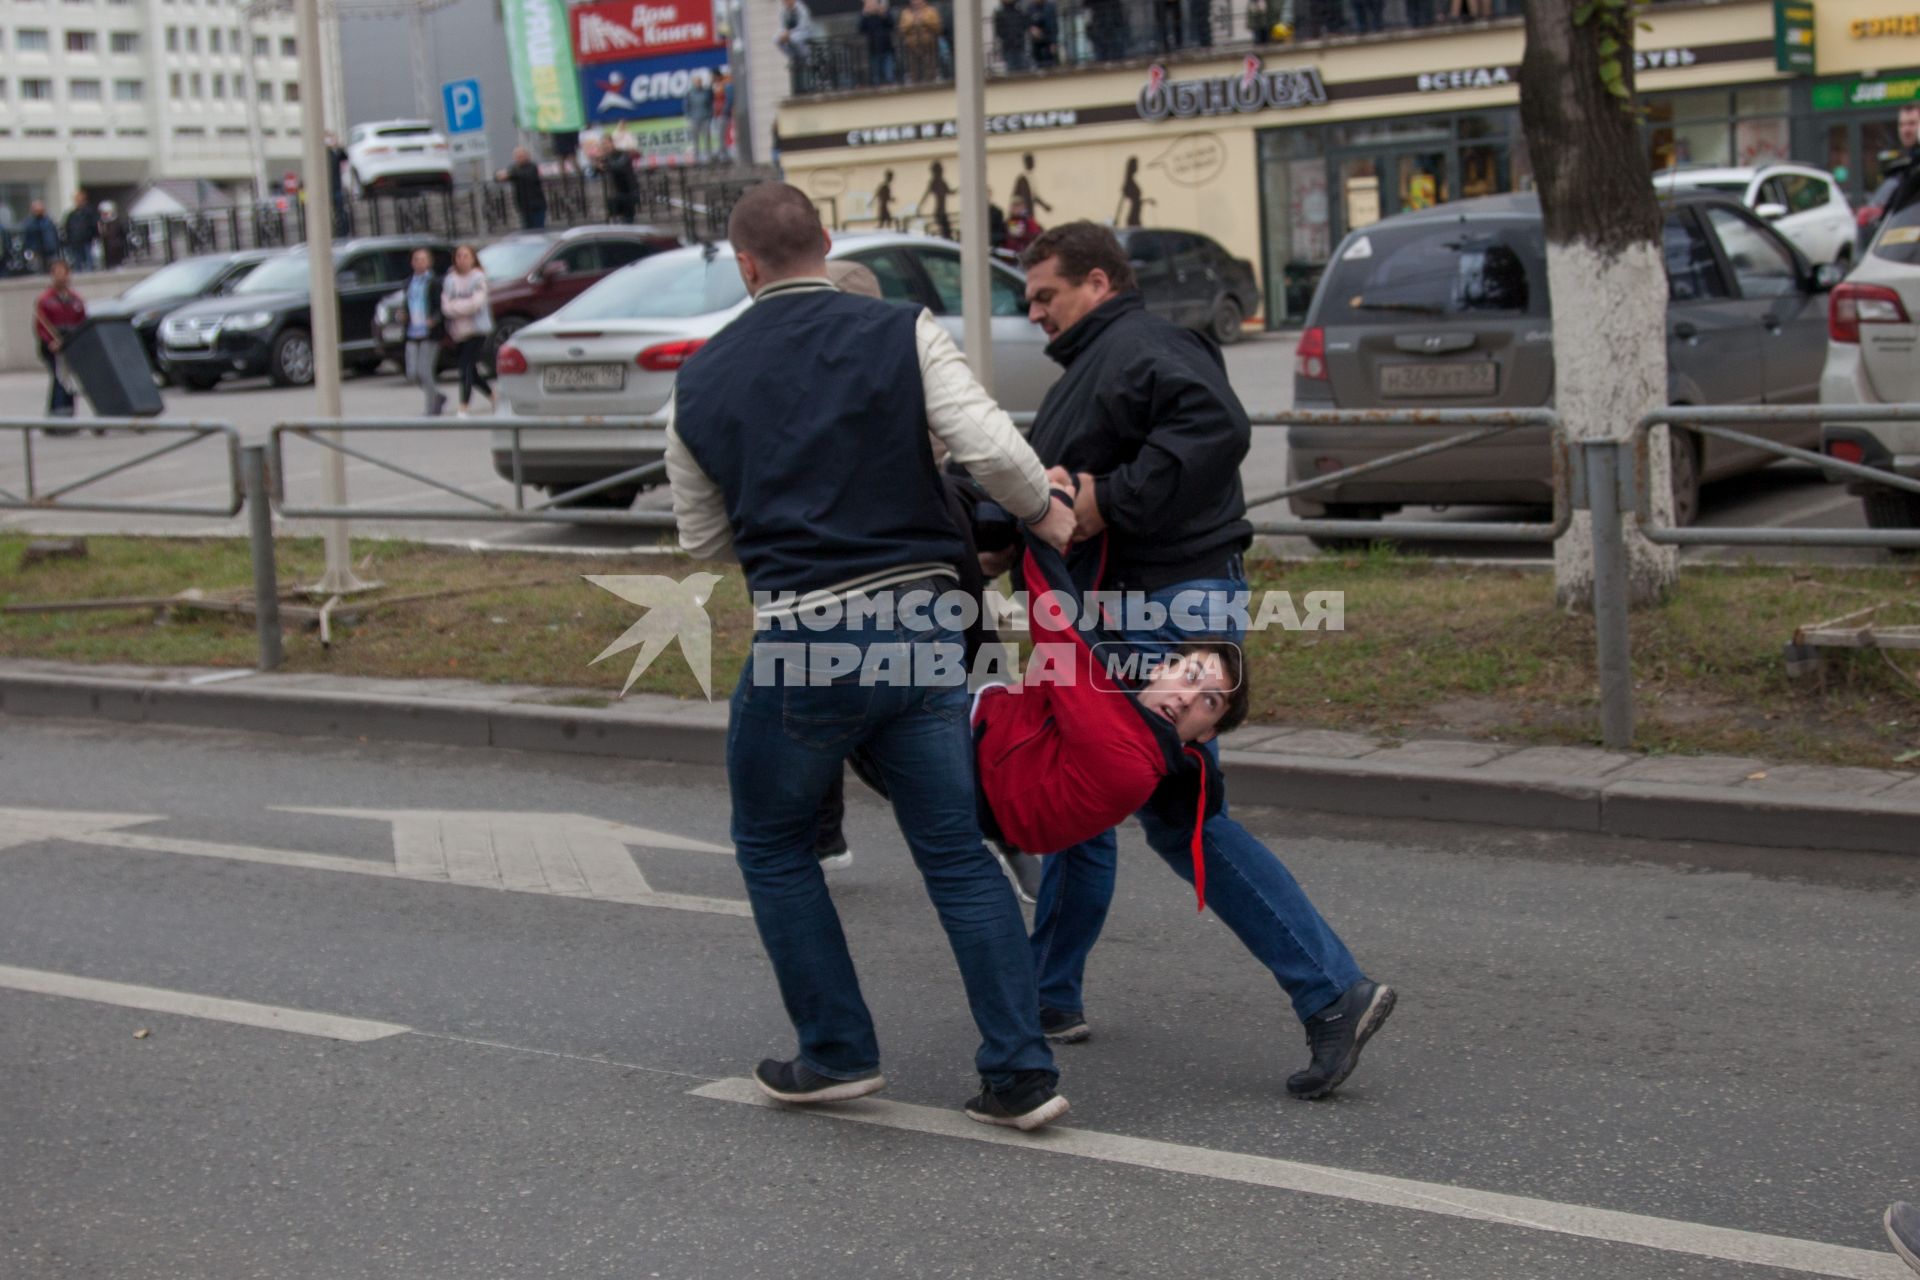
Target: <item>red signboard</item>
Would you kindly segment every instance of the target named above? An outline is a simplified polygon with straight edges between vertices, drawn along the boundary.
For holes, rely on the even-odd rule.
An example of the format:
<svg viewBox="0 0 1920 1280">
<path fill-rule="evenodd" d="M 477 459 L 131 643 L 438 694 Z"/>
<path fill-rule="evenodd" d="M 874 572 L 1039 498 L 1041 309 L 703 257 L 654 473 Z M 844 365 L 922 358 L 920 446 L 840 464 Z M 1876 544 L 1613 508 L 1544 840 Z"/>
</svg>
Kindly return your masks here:
<svg viewBox="0 0 1920 1280">
<path fill-rule="evenodd" d="M 582 64 L 638 58 L 712 48 L 722 43 L 715 30 L 712 0 L 605 0 L 572 8 L 570 14 L 576 61 Z"/>
</svg>

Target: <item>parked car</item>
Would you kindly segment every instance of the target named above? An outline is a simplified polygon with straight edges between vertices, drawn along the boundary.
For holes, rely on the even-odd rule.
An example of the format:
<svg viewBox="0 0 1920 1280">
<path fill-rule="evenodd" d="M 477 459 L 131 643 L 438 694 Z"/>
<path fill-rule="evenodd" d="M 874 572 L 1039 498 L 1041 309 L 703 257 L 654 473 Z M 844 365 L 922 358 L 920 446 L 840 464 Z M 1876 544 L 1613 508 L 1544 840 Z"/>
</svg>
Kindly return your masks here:
<svg viewBox="0 0 1920 1280">
<path fill-rule="evenodd" d="M 304 247 L 279 253 L 259 265 L 226 295 L 184 305 L 161 324 L 161 367 L 191 390 L 209 390 L 224 376 L 268 375 L 276 385 L 307 385 L 315 374 L 311 333 L 310 259 Z M 372 336 L 372 315 L 380 299 L 411 275 L 411 253 L 423 246 L 433 253 L 436 270 L 444 271 L 451 260 L 451 248 L 443 239 L 412 237 L 378 237 L 343 241 L 334 246 L 333 261 L 338 297 L 343 365 L 356 372 L 371 372 L 379 363 Z"/>
<path fill-rule="evenodd" d="M 1856 218 L 1843 189 L 1831 174 L 1804 165 L 1776 164 L 1741 168 L 1686 168 L 1659 173 L 1655 179 L 1656 188 L 1664 194 L 1692 190 L 1717 192 L 1735 197 L 1772 225 L 1812 263 L 1851 263 L 1855 254 Z"/>
<path fill-rule="evenodd" d="M 522 417 L 652 414 L 665 406 L 681 363 L 750 304 L 729 245 L 710 245 L 660 253 L 612 274 L 556 314 L 521 330 L 498 353 L 499 386 L 505 412 Z M 836 237 L 830 257 L 860 263 L 872 270 L 886 299 L 931 310 L 958 342 L 962 337 L 960 256 L 954 243 L 922 235 L 884 232 Z M 557 492 L 659 460 L 661 449 L 624 427 L 528 432 L 521 445 L 524 479 Z M 1026 320 L 1023 277 L 998 261 L 990 267 L 995 396 L 1010 411 L 1035 411 L 1060 371 L 1045 355 L 1045 335 Z M 499 430 L 492 441 L 496 472 L 512 478 L 511 436 Z M 602 505 L 628 506 L 643 485 L 605 493 Z"/>
<path fill-rule="evenodd" d="M 1350 234 L 1341 242 L 1315 294 L 1296 353 L 1295 405 L 1303 409 L 1526 408 L 1552 405 L 1554 365 L 1544 239 L 1537 197 L 1529 194 L 1474 199 L 1396 216 Z M 1663 241 L 1668 282 L 1668 402 L 1676 404 L 1794 404 L 1815 400 L 1825 345 L 1825 293 L 1840 277 L 1833 265 L 1816 269 L 1754 213 L 1727 195 L 1682 191 L 1664 202 Z M 1546 429 L 1516 430 L 1291 498 L 1292 510 L 1302 518 L 1378 518 L 1405 505 L 1493 504 L 1548 505 L 1553 499 Z M 1433 438 L 1432 427 L 1365 431 L 1303 426 L 1288 428 L 1290 477 L 1296 482 L 1414 447 Z M 1686 525 L 1697 515 L 1700 484 L 1767 465 L 1773 455 L 1715 440 L 1701 452 L 1690 432 L 1671 432 L 1675 522 Z M 1818 438 L 1815 428 L 1759 426 L 1755 433 L 1806 448 Z"/>
<path fill-rule="evenodd" d="M 653 254 L 680 246 L 681 238 L 670 230 L 649 226 L 590 226 L 563 231 L 519 233 L 491 243 L 478 251 L 480 266 L 487 276 L 494 327 L 488 350 L 489 358 L 521 328 L 556 311 L 613 271 Z M 381 300 L 374 316 L 375 346 L 383 360 L 401 360 L 405 329 L 400 319 L 404 294 L 397 289 Z M 442 353 L 442 362 L 451 362 L 451 351 Z"/>
<path fill-rule="evenodd" d="M 448 143 L 428 120 L 394 120 L 354 125 L 350 130 L 346 147 L 351 188 L 358 193 L 365 194 L 415 187 L 451 187 L 453 182 L 452 163 Z"/>
<path fill-rule="evenodd" d="M 1210 335 L 1223 346 L 1240 340 L 1243 321 L 1259 314 L 1261 296 L 1253 264 L 1234 257 L 1215 241 L 1202 234 L 1180 230 L 1125 228 L 1116 231 L 1136 273 L 1147 308 L 1173 323 Z"/>
<path fill-rule="evenodd" d="M 1920 361 L 1915 361 L 1920 331 L 1913 318 L 1920 313 L 1920 168 L 1902 175 L 1885 215 L 1857 269 L 1833 291 L 1828 303 L 1828 343 L 1820 387 L 1820 401 L 1826 405 L 1872 405 L 1920 401 Z M 1829 456 L 1920 480 L 1920 420 L 1866 424 L 1829 423 L 1822 430 L 1822 448 Z M 1862 481 L 1848 481 L 1848 491 L 1860 497 L 1869 528 L 1920 529 L 1920 495 Z"/>
<path fill-rule="evenodd" d="M 276 250 L 247 250 L 183 258 L 162 267 L 116 296 L 91 305 L 88 312 L 95 317 L 128 317 L 142 342 L 153 370 L 165 377 L 159 355 L 161 322 L 182 306 L 197 299 L 225 295 L 258 264 L 274 254 Z"/>
</svg>

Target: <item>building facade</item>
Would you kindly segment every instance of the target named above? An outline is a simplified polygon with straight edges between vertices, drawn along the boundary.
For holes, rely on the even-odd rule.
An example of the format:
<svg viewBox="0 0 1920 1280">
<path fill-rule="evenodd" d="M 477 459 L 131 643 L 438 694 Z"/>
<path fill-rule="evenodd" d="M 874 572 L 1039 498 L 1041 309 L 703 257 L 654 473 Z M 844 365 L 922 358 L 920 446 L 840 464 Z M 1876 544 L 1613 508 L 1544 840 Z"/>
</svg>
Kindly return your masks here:
<svg viewBox="0 0 1920 1280">
<path fill-rule="evenodd" d="M 1398 212 L 1470 197 L 1531 189 L 1532 169 L 1518 115 L 1518 75 L 1525 35 L 1517 15 L 1446 23 L 1409 0 L 1394 29 L 1281 44 L 1253 41 L 1270 8 L 1221 10 L 1211 48 L 1137 52 L 1140 42 L 1045 71 L 1009 71 L 1003 47 L 987 91 L 989 184 L 994 204 L 1030 192 L 1043 226 L 1074 218 L 1202 231 L 1255 264 L 1263 282 L 1268 325 L 1298 323 L 1331 250 L 1347 232 Z M 1643 126 L 1650 172 L 1674 165 L 1744 165 L 1791 159 L 1832 169 L 1858 204 L 1880 179 L 1880 151 L 1893 146 L 1898 106 L 1920 98 L 1920 3 L 1900 13 L 1901 0 L 1820 0 L 1809 6 L 1681 1 L 1654 4 L 1639 38 L 1638 84 L 1648 108 Z M 972 194 L 955 189 L 952 87 L 879 84 L 845 91 L 789 95 L 778 116 L 783 168 L 837 226 L 930 225 L 938 205 L 951 217 Z M 1064 52 L 1088 51 L 1089 33 L 1062 14 Z M 1776 11 L 1796 8 L 1812 17 L 1812 49 Z M 1340 0 L 1315 0 L 1323 30 L 1343 16 Z"/>
</svg>

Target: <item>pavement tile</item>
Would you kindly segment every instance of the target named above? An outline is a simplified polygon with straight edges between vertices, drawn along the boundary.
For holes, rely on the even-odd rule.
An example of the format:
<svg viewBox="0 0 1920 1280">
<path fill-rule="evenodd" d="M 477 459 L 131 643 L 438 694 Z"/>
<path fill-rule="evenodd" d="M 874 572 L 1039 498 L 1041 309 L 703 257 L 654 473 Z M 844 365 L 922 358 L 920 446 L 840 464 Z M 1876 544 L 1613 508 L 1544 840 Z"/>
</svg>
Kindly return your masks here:
<svg viewBox="0 0 1920 1280">
<path fill-rule="evenodd" d="M 1547 781 L 1590 781 L 1605 778 L 1635 761 L 1635 756 L 1594 748 L 1572 747 L 1534 747 L 1515 751 L 1483 767 L 1481 771 L 1490 776 Z"/>
<path fill-rule="evenodd" d="M 1224 749 L 1233 750 L 1258 749 L 1260 745 L 1299 732 L 1295 729 L 1276 726 L 1251 726 L 1234 730 L 1221 740 Z"/>
<path fill-rule="evenodd" d="M 1323 758 L 1352 759 L 1373 754 L 1379 749 L 1378 737 L 1330 730 L 1302 730 L 1268 740 L 1252 747 L 1255 751 L 1313 756 Z"/>
<path fill-rule="evenodd" d="M 1628 780 L 1691 785 L 1738 785 L 1751 774 L 1768 770 L 1767 764 L 1759 759 L 1710 755 L 1706 756 L 1660 756 L 1643 759 L 1611 775 L 1609 781 Z"/>
<path fill-rule="evenodd" d="M 1920 809 L 1920 777 L 1915 777 L 1890 789 L 1877 794 L 1873 797 L 1876 801 L 1912 805 Z M 1916 843 L 1920 845 L 1920 838 L 1916 838 Z"/>
<path fill-rule="evenodd" d="M 1403 764 L 1427 768 L 1449 768 L 1470 769 L 1482 766 L 1513 752 L 1514 748 L 1481 742 L 1434 739 L 1411 741 L 1396 747 L 1379 750 L 1367 758 L 1370 764 Z"/>
<path fill-rule="evenodd" d="M 1836 795 L 1884 797 L 1906 782 L 1920 783 L 1920 778 L 1911 773 L 1887 770 L 1800 765 L 1772 765 L 1765 768 L 1766 778 L 1742 780 L 1741 788 L 1769 791 L 1790 791 Z M 1920 789 L 1908 793 L 1916 804 L 1920 807 Z"/>
</svg>

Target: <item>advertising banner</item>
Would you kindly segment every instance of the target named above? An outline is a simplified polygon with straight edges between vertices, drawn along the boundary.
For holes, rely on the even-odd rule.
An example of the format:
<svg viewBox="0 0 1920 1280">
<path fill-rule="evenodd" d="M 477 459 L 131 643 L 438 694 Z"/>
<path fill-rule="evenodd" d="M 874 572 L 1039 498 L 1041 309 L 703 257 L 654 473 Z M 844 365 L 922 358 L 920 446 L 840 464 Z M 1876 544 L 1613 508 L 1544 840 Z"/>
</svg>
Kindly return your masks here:
<svg viewBox="0 0 1920 1280">
<path fill-rule="evenodd" d="M 683 117 L 626 122 L 610 127 L 609 132 L 621 138 L 623 148 L 630 139 L 637 164 L 677 164 L 687 162 L 693 150 L 693 140 L 688 121 Z"/>
<path fill-rule="evenodd" d="M 502 0 L 516 108 L 516 121 L 520 128 L 543 133 L 581 129 L 583 122 L 566 11 L 562 0 Z"/>
<path fill-rule="evenodd" d="M 620 121 L 678 117 L 685 114 L 684 102 L 695 70 L 705 69 L 710 77 L 728 62 L 726 49 L 716 49 L 653 58 L 591 64 L 578 68 L 580 94 L 589 122 L 598 125 Z"/>
<path fill-rule="evenodd" d="M 605 0 L 572 8 L 570 13 L 574 48 L 577 59 L 583 65 L 710 49 L 723 42 L 715 27 L 713 0 Z"/>
</svg>

